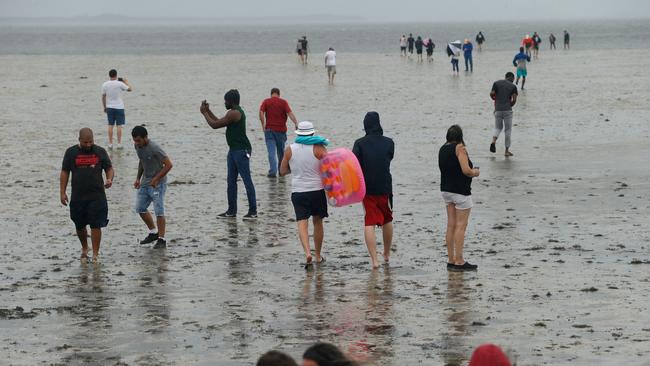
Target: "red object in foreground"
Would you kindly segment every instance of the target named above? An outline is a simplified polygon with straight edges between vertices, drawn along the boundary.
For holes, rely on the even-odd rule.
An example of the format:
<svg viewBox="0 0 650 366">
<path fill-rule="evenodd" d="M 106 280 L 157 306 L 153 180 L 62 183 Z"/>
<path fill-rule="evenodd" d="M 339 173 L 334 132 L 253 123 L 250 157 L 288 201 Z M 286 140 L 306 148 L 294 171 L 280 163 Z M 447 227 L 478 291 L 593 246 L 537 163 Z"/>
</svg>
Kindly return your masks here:
<svg viewBox="0 0 650 366">
<path fill-rule="evenodd" d="M 472 355 L 469 366 L 511 366 L 511 364 L 504 352 L 501 349 L 501 348 L 493 344 L 485 344 L 476 348 Z"/>
</svg>

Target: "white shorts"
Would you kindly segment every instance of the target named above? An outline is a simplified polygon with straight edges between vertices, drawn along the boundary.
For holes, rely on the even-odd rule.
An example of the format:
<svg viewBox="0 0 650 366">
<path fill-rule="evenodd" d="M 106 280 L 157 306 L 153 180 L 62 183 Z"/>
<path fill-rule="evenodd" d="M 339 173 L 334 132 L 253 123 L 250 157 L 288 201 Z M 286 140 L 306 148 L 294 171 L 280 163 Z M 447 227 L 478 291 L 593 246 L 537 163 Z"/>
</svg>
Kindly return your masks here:
<svg viewBox="0 0 650 366">
<path fill-rule="evenodd" d="M 447 205 L 452 204 L 454 205 L 456 209 L 462 210 L 471 209 L 473 206 L 472 195 L 463 195 L 455 193 L 447 192 L 441 192 L 443 199 Z"/>
</svg>

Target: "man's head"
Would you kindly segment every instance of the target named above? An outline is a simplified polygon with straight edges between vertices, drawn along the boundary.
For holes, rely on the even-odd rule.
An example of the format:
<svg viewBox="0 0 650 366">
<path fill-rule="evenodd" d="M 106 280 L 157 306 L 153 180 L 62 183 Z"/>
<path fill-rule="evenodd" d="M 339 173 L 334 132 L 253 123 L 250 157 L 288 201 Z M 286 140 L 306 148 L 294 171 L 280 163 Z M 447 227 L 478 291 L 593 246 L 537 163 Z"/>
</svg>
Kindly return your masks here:
<svg viewBox="0 0 650 366">
<path fill-rule="evenodd" d="M 225 93 L 224 98 L 225 108 L 229 110 L 236 106 L 238 106 L 240 102 L 240 95 L 237 89 L 232 89 Z"/>
<path fill-rule="evenodd" d="M 139 148 L 143 147 L 147 145 L 149 141 L 148 137 L 148 133 L 145 127 L 143 126 L 135 126 L 132 130 L 131 134 L 135 145 Z"/>
<path fill-rule="evenodd" d="M 94 142 L 93 131 L 89 128 L 86 127 L 79 130 L 79 145 L 82 151 L 89 152 L 92 148 L 94 144 Z"/>
<path fill-rule="evenodd" d="M 280 92 L 279 88 L 272 88 L 271 91 L 271 96 L 275 96 L 279 97 L 280 96 Z"/>
<path fill-rule="evenodd" d="M 256 366 L 298 366 L 294 359 L 290 356 L 284 353 L 277 351 L 272 350 L 272 351 L 267 352 L 258 359 Z"/>
<path fill-rule="evenodd" d="M 115 69 L 111 69 L 109 72 L 109 78 L 112 79 L 116 79 L 117 77 L 117 71 Z"/>
<path fill-rule="evenodd" d="M 520 53 L 523 53 L 524 51 L 524 47 L 520 47 L 519 49 Z"/>
<path fill-rule="evenodd" d="M 330 51 L 334 51 L 334 48 L 333 47 L 329 47 L 328 51 L 329 50 Z"/>
<path fill-rule="evenodd" d="M 511 72 L 507 72 L 505 75 L 505 79 L 511 82 L 513 82 L 515 78 L 514 74 Z"/>
</svg>

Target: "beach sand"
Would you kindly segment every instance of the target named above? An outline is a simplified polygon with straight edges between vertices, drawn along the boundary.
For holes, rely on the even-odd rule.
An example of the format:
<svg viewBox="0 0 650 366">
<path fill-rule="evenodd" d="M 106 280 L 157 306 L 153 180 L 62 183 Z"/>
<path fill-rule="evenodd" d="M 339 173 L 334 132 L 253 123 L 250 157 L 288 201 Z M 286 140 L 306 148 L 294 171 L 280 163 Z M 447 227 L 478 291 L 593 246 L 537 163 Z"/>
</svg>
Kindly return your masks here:
<svg viewBox="0 0 650 366">
<path fill-rule="evenodd" d="M 650 132 L 650 77 L 646 72 L 650 50 L 543 52 L 529 67 L 529 79 L 514 110 L 513 158 L 503 158 L 503 135 L 494 154 L 488 152 L 493 124 L 490 85 L 512 69 L 513 52 L 486 52 L 474 54 L 474 73 L 452 77 L 450 61 L 437 51 L 434 64 L 417 64 L 393 54 L 338 54 L 336 86 L 328 87 L 321 54 L 311 53 L 311 64 L 303 68 L 293 55 L 187 56 L 2 56 L 0 99 L 0 221 L 0 321 L 3 361 L 13 365 L 57 364 L 66 365 L 250 365 L 267 349 L 279 349 L 299 358 L 308 345 L 319 340 L 331 342 L 375 365 L 462 365 L 480 343 L 492 342 L 512 350 L 521 365 L 586 365 L 641 364 L 650 358 L 650 232 L 648 228 Z M 362 121 L 367 110 L 379 111 L 385 134 L 395 139 L 394 181 L 395 247 L 390 267 L 371 272 L 363 237 L 361 206 L 331 209 L 325 228 L 324 264 L 306 273 L 289 198 L 290 179 L 268 180 L 266 150 L 256 111 L 272 87 L 279 87 L 300 120 L 309 120 L 337 147 L 348 147 L 363 134 Z M 110 225 L 104 232 L 100 266 L 79 265 L 79 246 L 67 208 L 59 204 L 58 179 L 63 151 L 75 143 L 79 127 L 93 127 L 97 145 L 108 145 L 99 92 L 107 70 L 115 67 L 132 82 L 135 91 L 125 96 L 127 124 L 125 149 L 111 153 L 117 176 L 108 194 Z M 470 156 L 482 173 L 473 183 L 474 206 L 466 240 L 466 259 L 480 266 L 476 273 L 447 273 L 444 241 L 445 211 L 439 192 L 437 153 L 449 126 L 457 123 L 463 126 Z M 241 222 L 246 206 L 243 184 L 239 183 L 239 219 L 230 221 L 215 219 L 226 207 L 226 144 L 223 130 L 211 131 L 198 111 L 201 100 L 207 99 L 217 115 L 223 115 L 223 94 L 230 88 L 239 88 L 253 146 L 252 166 L 261 216 L 256 223 Z M 166 198 L 168 250 L 158 251 L 136 244 L 147 232 L 134 210 L 137 158 L 130 143 L 130 127 L 145 122 L 151 139 L 162 145 L 174 163 Z"/>
</svg>

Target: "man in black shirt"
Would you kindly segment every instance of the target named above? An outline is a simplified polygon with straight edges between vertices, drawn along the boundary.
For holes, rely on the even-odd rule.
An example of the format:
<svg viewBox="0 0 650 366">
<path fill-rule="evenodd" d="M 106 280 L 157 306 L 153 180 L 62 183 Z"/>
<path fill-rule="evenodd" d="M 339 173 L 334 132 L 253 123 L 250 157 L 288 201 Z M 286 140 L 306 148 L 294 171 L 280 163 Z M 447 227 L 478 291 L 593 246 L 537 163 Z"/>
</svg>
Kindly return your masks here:
<svg viewBox="0 0 650 366">
<path fill-rule="evenodd" d="M 415 39 L 413 37 L 412 33 L 410 33 L 408 39 L 407 38 L 409 56 L 411 56 L 413 54 L 414 50 Z"/>
<path fill-rule="evenodd" d="M 79 132 L 79 144 L 67 149 L 64 156 L 60 176 L 60 201 L 64 206 L 68 206 L 68 197 L 66 191 L 71 172 L 72 180 L 71 198 L 69 202 L 71 219 L 75 224 L 77 235 L 81 243 L 82 249 L 80 260 L 87 261 L 88 243 L 88 235 L 85 227 L 90 225 L 91 231 L 92 250 L 93 254 L 92 259 L 93 263 L 97 263 L 101 239 L 101 228 L 106 226 L 108 222 L 108 212 L 106 196 L 104 189 L 111 187 L 114 174 L 111 162 L 106 150 L 94 144 L 93 131 L 88 128 L 82 128 Z M 103 180 L 102 171 L 106 173 L 106 181 Z"/>
</svg>

